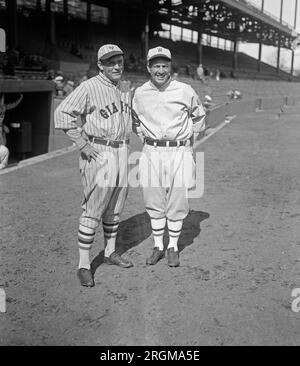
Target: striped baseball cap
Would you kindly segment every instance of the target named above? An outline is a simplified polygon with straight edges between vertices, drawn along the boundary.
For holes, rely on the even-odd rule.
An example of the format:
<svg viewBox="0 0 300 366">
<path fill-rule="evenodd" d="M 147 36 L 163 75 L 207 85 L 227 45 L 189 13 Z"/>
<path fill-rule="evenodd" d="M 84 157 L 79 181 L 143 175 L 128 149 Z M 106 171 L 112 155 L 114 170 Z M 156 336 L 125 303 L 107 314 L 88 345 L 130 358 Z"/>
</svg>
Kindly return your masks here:
<svg viewBox="0 0 300 366">
<path fill-rule="evenodd" d="M 102 46 L 101 46 L 98 51 L 98 60 L 106 60 L 110 58 L 111 57 L 118 55 L 124 55 L 124 53 L 117 45 L 111 44 L 106 44 Z"/>
<path fill-rule="evenodd" d="M 160 46 L 148 50 L 147 60 L 148 62 L 153 59 L 159 57 L 164 57 L 170 60 L 171 60 L 171 53 L 169 49 L 164 48 Z"/>
</svg>

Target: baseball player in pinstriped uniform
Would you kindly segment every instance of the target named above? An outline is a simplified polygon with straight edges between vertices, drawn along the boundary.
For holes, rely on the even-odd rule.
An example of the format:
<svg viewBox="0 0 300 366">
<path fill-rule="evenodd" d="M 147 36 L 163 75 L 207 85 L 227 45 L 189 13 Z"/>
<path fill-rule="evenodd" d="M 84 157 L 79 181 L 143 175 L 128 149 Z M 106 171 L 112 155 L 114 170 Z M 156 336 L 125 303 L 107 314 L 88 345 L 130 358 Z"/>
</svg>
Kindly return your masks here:
<svg viewBox="0 0 300 366">
<path fill-rule="evenodd" d="M 157 47 L 149 50 L 147 58 L 150 80 L 137 89 L 133 98 L 133 116 L 135 120 L 136 132 L 144 142 L 143 152 L 140 161 L 140 179 L 143 190 L 146 209 L 150 217 L 154 241 L 154 248 L 151 256 L 145 262 L 150 265 L 156 264 L 164 255 L 163 236 L 166 224 L 169 232 L 169 244 L 167 250 L 168 266 L 177 267 L 180 263 L 177 243 L 182 229 L 183 220 L 189 212 L 188 197 L 188 189 L 192 187 L 192 177 L 195 171 L 195 164 L 192 153 L 193 134 L 205 131 L 205 111 L 197 95 L 190 85 L 171 79 L 171 51 L 162 47 Z"/>
<path fill-rule="evenodd" d="M 132 267 L 132 263 L 116 253 L 115 248 L 116 239 L 119 223 L 119 218 L 124 206 L 128 191 L 128 184 L 124 184 L 124 175 L 127 174 L 126 169 L 122 169 L 127 163 L 129 136 L 131 132 L 131 94 L 128 83 L 120 80 L 123 72 L 124 58 L 122 49 L 115 45 L 103 45 L 98 52 L 98 66 L 100 70 L 98 75 L 80 84 L 57 108 L 55 112 L 55 128 L 63 129 L 80 150 L 79 164 L 84 192 L 84 197 L 82 205 L 83 212 L 79 220 L 78 240 L 79 250 L 79 268 L 77 272 L 81 285 L 91 287 L 95 285 L 90 265 L 90 250 L 94 240 L 96 230 L 101 219 L 104 232 L 104 262 L 126 268 Z M 104 184 L 103 172 L 107 172 L 109 184 Z M 81 116 L 82 127 L 77 126 L 77 116 Z"/>
</svg>

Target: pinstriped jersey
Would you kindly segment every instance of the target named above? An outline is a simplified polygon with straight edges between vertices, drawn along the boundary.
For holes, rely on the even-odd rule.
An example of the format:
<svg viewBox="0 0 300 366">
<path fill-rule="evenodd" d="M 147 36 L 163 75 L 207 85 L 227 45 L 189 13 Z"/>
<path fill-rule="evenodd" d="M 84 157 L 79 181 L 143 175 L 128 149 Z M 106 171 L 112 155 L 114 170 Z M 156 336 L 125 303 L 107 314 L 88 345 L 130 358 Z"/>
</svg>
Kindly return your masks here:
<svg viewBox="0 0 300 366">
<path fill-rule="evenodd" d="M 110 140 L 121 140 L 128 139 L 131 132 L 131 92 L 127 82 L 121 81 L 115 85 L 101 73 L 98 75 L 81 83 L 70 95 L 66 97 L 56 109 L 54 115 L 55 128 L 67 130 L 67 133 L 77 144 L 81 148 L 86 144 L 86 140 L 81 136 L 81 129 L 78 129 L 77 118 L 81 115 L 82 125 L 82 130 L 88 135 L 103 138 Z"/>
<path fill-rule="evenodd" d="M 205 112 L 201 102 L 198 96 L 194 90 L 190 85 L 175 80 L 171 80 L 161 88 L 157 88 L 150 80 L 137 89 L 133 98 L 133 106 L 134 116 L 137 114 L 139 127 L 137 129 L 138 134 L 156 140 L 186 140 L 190 138 L 194 132 L 202 132 L 205 128 Z"/>
</svg>

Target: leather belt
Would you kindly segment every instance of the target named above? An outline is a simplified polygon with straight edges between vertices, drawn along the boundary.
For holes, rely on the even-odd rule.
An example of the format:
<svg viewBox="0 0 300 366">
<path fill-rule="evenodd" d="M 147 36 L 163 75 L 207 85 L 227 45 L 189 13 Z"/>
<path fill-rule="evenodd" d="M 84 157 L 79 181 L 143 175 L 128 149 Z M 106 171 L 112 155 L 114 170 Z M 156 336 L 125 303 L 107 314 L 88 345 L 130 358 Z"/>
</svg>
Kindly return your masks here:
<svg viewBox="0 0 300 366">
<path fill-rule="evenodd" d="M 173 147 L 184 146 L 191 140 L 175 140 L 171 141 L 163 140 L 155 140 L 145 139 L 144 142 L 149 145 L 153 146 L 166 147 Z"/>
<path fill-rule="evenodd" d="M 125 140 L 108 140 L 92 136 L 88 136 L 88 137 L 91 142 L 103 145 L 112 147 L 117 148 L 123 145 L 124 144 L 129 144 L 129 139 Z"/>
</svg>

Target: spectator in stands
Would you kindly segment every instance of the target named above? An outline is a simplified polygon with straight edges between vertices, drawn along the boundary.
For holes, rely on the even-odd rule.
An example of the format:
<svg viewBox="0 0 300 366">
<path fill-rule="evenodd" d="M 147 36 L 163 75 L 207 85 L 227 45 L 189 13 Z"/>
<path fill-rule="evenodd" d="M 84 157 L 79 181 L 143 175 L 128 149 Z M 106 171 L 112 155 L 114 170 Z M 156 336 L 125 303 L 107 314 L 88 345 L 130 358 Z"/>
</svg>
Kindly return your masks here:
<svg viewBox="0 0 300 366">
<path fill-rule="evenodd" d="M 204 83 L 204 70 L 202 64 L 198 64 L 200 65 L 197 68 L 197 73 L 198 79 L 202 82 L 200 83 Z"/>
<path fill-rule="evenodd" d="M 70 80 L 68 80 L 63 88 L 64 94 L 64 96 L 68 96 L 74 89 L 74 82 Z"/>
<path fill-rule="evenodd" d="M 205 65 L 204 70 L 204 75 L 206 79 L 210 77 L 209 76 L 210 74 L 208 69 Z"/>
<path fill-rule="evenodd" d="M 134 54 L 131 53 L 129 57 L 129 59 L 130 63 L 135 65 L 137 60 L 136 61 L 136 56 L 135 58 Z"/>
<path fill-rule="evenodd" d="M 179 74 L 179 67 L 178 65 L 174 63 L 172 66 L 172 79 L 175 80 L 178 78 Z"/>
<path fill-rule="evenodd" d="M 18 53 L 12 48 L 13 49 L 8 49 L 6 53 L 6 56 L 3 61 L 3 66 L 2 68 L 4 75 L 15 76 L 15 67 L 17 66 L 18 62 Z"/>
<path fill-rule="evenodd" d="M 70 53 L 80 58 L 83 58 L 83 56 L 80 52 L 75 43 L 72 43 L 70 51 Z"/>
<path fill-rule="evenodd" d="M 49 69 L 51 70 L 48 70 L 47 75 L 47 80 L 54 80 L 55 76 L 55 73 L 53 69 Z"/>
<path fill-rule="evenodd" d="M 54 81 L 56 85 L 56 95 L 62 97 L 64 96 L 64 77 L 61 75 L 59 75 L 55 77 Z"/>
</svg>

